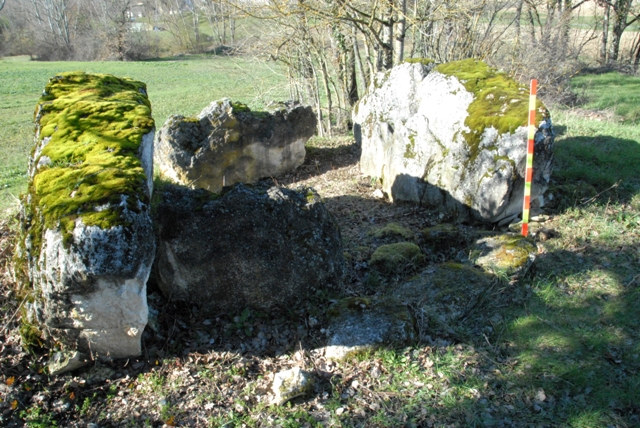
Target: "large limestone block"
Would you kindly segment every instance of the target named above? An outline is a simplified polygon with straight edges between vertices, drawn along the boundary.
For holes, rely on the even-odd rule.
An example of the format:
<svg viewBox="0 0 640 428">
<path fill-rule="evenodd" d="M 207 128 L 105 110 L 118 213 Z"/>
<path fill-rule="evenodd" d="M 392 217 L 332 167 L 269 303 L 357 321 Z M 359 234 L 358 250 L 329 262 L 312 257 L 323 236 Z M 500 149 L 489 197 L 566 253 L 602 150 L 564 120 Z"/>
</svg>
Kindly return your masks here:
<svg viewBox="0 0 640 428">
<path fill-rule="evenodd" d="M 339 285 L 344 271 L 344 259 L 340 232 L 336 223 L 316 193 L 312 189 L 290 190 L 260 183 L 254 187 L 238 184 L 221 194 L 170 185 L 165 186 L 157 213 L 159 233 L 155 272 L 159 287 L 167 297 L 193 303 L 209 313 L 241 310 L 249 306 L 258 309 L 291 308 L 320 290 Z"/>
<path fill-rule="evenodd" d="M 144 83 L 112 76 L 75 72 L 62 74 L 50 79 L 36 108 L 36 130 L 35 147 L 29 166 L 29 189 L 23 200 L 21 220 L 23 232 L 20 248 L 20 256 L 28 269 L 28 278 L 31 283 L 29 314 L 25 319 L 41 331 L 48 344 L 69 354 L 76 352 L 89 356 L 130 357 L 141 353 L 140 337 L 147 322 L 146 284 L 153 261 L 155 246 L 149 206 L 152 189 L 153 141 L 154 125 Z"/>
<path fill-rule="evenodd" d="M 353 115 L 355 135 L 362 148 L 360 163 L 363 174 L 382 179 L 383 189 L 394 200 L 411 201 L 429 206 L 439 207 L 459 221 L 470 219 L 483 222 L 509 222 L 521 213 L 527 145 L 528 89 L 479 61 L 466 60 L 430 67 L 417 63 L 406 63 L 376 77 L 368 92 L 357 105 Z M 553 132 L 550 119 L 544 106 L 538 102 L 532 194 L 533 208 L 547 189 L 552 167 Z"/>
<path fill-rule="evenodd" d="M 157 133 L 155 159 L 161 173 L 177 184 L 219 192 L 223 186 L 240 182 L 253 183 L 261 178 L 275 176 L 295 169 L 304 162 L 306 141 L 314 134 L 316 127 L 316 118 L 311 108 L 294 102 L 272 104 L 267 112 L 253 112 L 244 105 L 225 98 L 211 103 L 194 118 L 172 115 Z"/>
</svg>

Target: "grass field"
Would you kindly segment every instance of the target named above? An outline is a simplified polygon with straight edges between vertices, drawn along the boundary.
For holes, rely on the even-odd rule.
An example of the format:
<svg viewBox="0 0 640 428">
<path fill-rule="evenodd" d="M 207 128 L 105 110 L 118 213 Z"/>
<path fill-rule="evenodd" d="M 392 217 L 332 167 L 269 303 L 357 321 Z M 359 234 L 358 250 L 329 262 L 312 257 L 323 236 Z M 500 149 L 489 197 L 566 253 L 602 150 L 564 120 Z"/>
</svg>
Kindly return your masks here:
<svg viewBox="0 0 640 428">
<path fill-rule="evenodd" d="M 33 143 L 33 114 L 37 101 L 49 78 L 60 72 L 78 70 L 97 73 L 106 73 L 124 77 L 129 77 L 146 82 L 157 129 L 172 114 L 192 115 L 198 112 L 212 101 L 225 97 L 244 102 L 253 108 L 260 108 L 270 101 L 288 99 L 287 81 L 276 65 L 240 58 L 221 56 L 191 56 L 163 60 L 139 62 L 46 62 L 29 61 L 27 57 L 21 57 L 0 59 L 0 140 L 0 152 L 3 158 L 0 167 L 0 217 L 7 217 L 7 210 L 15 211 L 18 195 L 25 190 L 26 182 L 26 162 Z"/>
<path fill-rule="evenodd" d="M 455 326 L 460 336 L 397 349 L 386 348 L 334 365 L 317 365 L 311 350 L 291 350 L 281 356 L 269 357 L 230 352 L 220 344 L 207 355 L 177 351 L 140 361 L 144 369 L 115 381 L 84 381 L 105 368 L 98 365 L 78 375 L 66 375 L 50 381 L 17 375 L 10 382 L 23 398 L 41 395 L 70 406 L 65 410 L 43 410 L 35 401 L 15 402 L 15 417 L 30 426 L 54 426 L 70 420 L 93 421 L 102 426 L 135 426 L 188 425 L 199 414 L 208 426 L 359 427 L 473 427 L 496 426 L 527 427 L 640 427 L 640 189 L 640 78 L 609 73 L 578 75 L 572 85 L 584 103 L 577 109 L 551 109 L 556 127 L 555 167 L 547 212 L 551 217 L 541 225 L 548 230 L 549 239 L 538 242 L 540 251 L 532 272 L 517 283 L 503 284 L 487 307 L 491 311 L 491 327 L 481 335 L 463 334 L 475 327 L 473 318 Z M 31 113 L 45 80 L 60 69 L 84 69 L 134 77 L 147 82 L 158 123 L 172 113 L 194 114 L 210 101 L 226 95 L 258 107 L 276 91 L 282 91 L 283 79 L 262 66 L 231 58 L 223 60 L 199 57 L 180 62 L 40 64 L 21 60 L 0 61 L 0 147 L 4 157 L 0 173 L 5 211 L 24 183 L 24 171 L 32 136 Z M 284 406 L 271 406 L 254 398 L 265 393 L 274 365 L 305 365 L 323 375 L 318 396 L 297 399 Z M 314 141 L 318 146 L 308 153 L 347 153 L 350 147 L 331 147 L 331 142 Z M 330 173 L 341 165 L 328 159 L 327 175 L 319 176 L 317 181 L 332 186 Z M 117 414 L 126 403 L 137 408 L 141 415 Z M 592 113 L 604 110 L 611 113 L 594 120 Z M 181 334 L 207 327 L 188 325 Z M 33 356 L 31 371 L 43 364 Z M 326 171 L 317 163 L 308 168 Z M 340 216 L 352 215 L 349 210 L 341 210 Z M 362 212 L 374 212 L 367 204 Z M 256 327 L 267 320 L 255 320 Z"/>
</svg>

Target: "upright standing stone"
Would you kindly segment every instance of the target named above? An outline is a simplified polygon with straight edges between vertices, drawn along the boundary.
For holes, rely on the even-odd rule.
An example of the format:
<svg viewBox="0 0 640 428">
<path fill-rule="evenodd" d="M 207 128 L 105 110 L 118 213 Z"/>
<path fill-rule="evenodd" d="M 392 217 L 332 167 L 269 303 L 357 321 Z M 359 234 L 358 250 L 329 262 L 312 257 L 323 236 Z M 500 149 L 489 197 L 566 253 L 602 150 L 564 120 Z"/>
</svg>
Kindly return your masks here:
<svg viewBox="0 0 640 428">
<path fill-rule="evenodd" d="M 37 105 L 35 147 L 29 165 L 29 188 L 23 202 L 21 219 L 23 232 L 19 255 L 26 263 L 30 285 L 28 320 L 42 333 L 47 343 L 70 355 L 80 353 L 88 357 L 109 356 L 114 358 L 138 355 L 141 351 L 140 337 L 147 322 L 146 284 L 154 257 L 155 246 L 149 206 L 152 187 L 153 143 L 154 125 L 144 83 L 107 75 L 73 72 L 60 74 L 51 79 Z M 57 355 L 56 362 L 66 360 Z M 58 373 L 65 368 L 56 367 Z"/>
</svg>

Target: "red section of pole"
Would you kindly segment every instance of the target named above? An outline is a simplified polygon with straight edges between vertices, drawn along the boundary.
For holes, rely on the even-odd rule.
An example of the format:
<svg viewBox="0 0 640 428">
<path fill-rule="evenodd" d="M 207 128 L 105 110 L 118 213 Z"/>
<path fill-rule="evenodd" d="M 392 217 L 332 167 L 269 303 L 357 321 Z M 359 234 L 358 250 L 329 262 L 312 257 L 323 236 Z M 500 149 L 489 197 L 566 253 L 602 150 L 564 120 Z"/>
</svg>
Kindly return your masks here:
<svg viewBox="0 0 640 428">
<path fill-rule="evenodd" d="M 528 234 L 528 227 L 530 207 L 531 191 L 531 186 L 533 174 L 534 136 L 535 138 L 536 124 L 536 104 L 537 80 L 533 79 L 530 85 L 529 116 L 528 114 L 528 135 L 526 161 L 524 192 L 523 203 L 522 228 L 522 235 L 526 237 Z"/>
</svg>

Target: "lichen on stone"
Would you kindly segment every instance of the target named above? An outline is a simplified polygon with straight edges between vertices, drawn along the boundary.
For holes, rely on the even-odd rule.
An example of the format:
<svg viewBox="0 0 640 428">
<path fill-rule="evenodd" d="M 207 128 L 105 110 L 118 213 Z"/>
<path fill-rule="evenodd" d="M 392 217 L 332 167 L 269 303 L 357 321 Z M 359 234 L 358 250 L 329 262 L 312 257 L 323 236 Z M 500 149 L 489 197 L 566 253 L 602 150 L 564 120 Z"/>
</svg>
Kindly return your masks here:
<svg viewBox="0 0 640 428">
<path fill-rule="evenodd" d="M 383 297 L 351 297 L 340 300 L 327 312 L 330 321 L 328 329 L 330 336 L 328 345 L 325 349 L 325 357 L 329 359 L 340 360 L 373 350 L 383 345 L 401 345 L 413 342 L 416 338 L 415 319 L 404 303 L 392 296 Z"/>
</svg>

